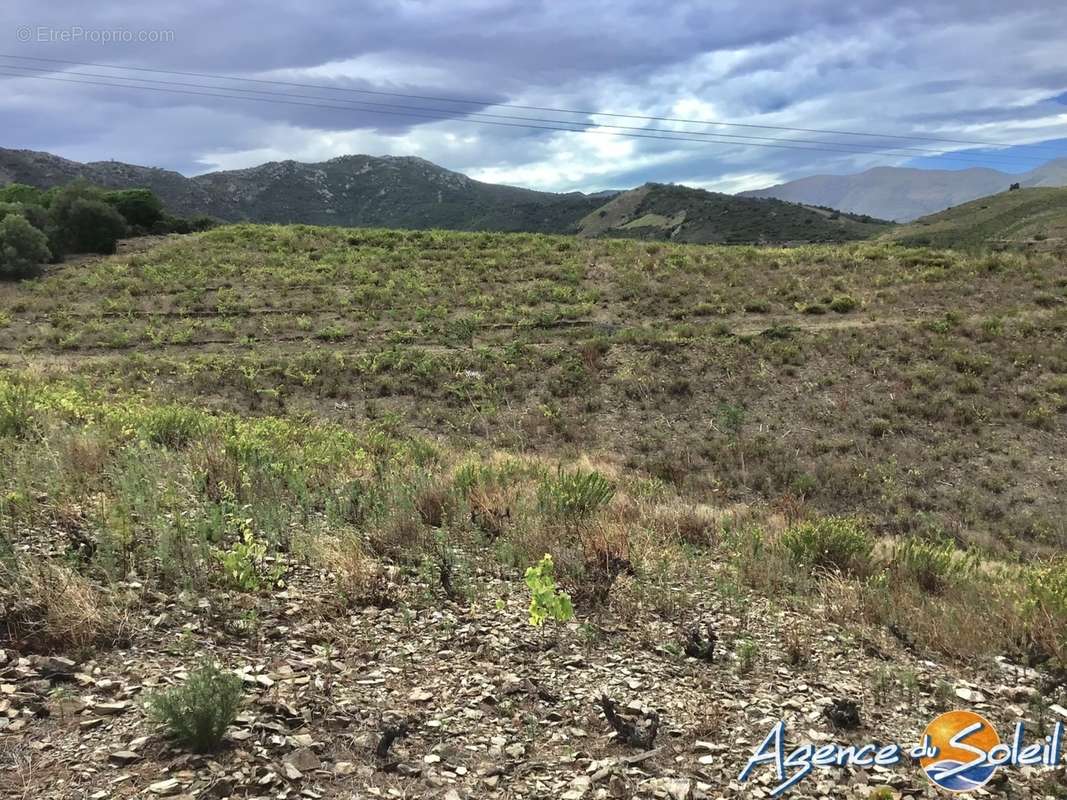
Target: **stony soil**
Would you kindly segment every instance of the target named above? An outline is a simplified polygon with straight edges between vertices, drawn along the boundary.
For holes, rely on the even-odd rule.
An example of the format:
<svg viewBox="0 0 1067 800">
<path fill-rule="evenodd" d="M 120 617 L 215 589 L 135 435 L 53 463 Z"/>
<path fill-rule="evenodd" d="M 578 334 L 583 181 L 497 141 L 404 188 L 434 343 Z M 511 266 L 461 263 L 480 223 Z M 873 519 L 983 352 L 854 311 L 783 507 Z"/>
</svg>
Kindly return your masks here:
<svg viewBox="0 0 1067 800">
<path fill-rule="evenodd" d="M 153 594 L 134 582 L 117 588 L 131 601 L 127 640 L 114 649 L 55 657 L 0 650 L 0 796 L 30 798 L 190 797 L 211 798 L 441 797 L 445 798 L 768 797 L 775 782 L 772 770 L 761 767 L 746 785 L 737 776 L 775 721 L 785 719 L 794 743 L 895 741 L 910 749 L 945 702 L 985 714 L 1003 733 L 1034 710 L 1027 702 L 1039 685 L 1038 674 L 1002 663 L 973 671 L 923 658 L 887 632 L 849 630 L 823 620 L 823 608 L 783 608 L 752 597 L 714 602 L 715 563 L 708 563 L 701 579 L 678 585 L 679 611 L 666 617 L 640 605 L 537 630 L 527 623 L 525 586 L 512 575 L 476 574 L 477 594 L 468 607 L 442 600 L 431 587 L 405 581 L 399 607 L 333 609 L 328 577 L 298 563 L 289 564 L 285 588 L 261 595 L 219 593 L 211 599 Z M 143 711 L 146 692 L 178 682 L 204 653 L 238 671 L 246 685 L 245 704 L 221 751 L 208 757 L 185 754 L 165 739 Z M 880 787 L 890 787 L 892 797 L 938 797 L 917 765 L 886 769 L 817 771 L 789 794 L 793 797 L 868 797 Z M 657 712 L 661 725 L 650 750 L 620 742 L 599 709 L 603 693 L 625 707 L 624 713 Z M 1000 769 L 992 792 L 1013 797 L 1053 797 L 1055 776 L 1036 770 Z M 719 640 L 711 662 L 681 655 L 686 631 L 695 626 L 714 631 Z M 838 697 L 859 703 L 861 726 L 855 730 L 836 729 L 824 712 Z M 374 754 L 386 726 L 408 720 L 412 730 L 382 758 Z M 1048 722 L 1067 717 L 1067 709 L 1054 705 L 1046 710 Z M 739 654 L 744 639 L 753 642 L 749 666 Z M 917 679 L 911 689 L 894 677 L 911 671 Z"/>
</svg>

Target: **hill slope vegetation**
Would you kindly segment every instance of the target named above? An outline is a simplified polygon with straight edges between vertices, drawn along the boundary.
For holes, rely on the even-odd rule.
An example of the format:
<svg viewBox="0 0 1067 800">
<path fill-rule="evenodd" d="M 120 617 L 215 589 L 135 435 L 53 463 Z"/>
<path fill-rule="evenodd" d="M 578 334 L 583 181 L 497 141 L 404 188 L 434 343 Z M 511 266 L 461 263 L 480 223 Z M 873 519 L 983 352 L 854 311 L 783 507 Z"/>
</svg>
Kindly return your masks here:
<svg viewBox="0 0 1067 800">
<path fill-rule="evenodd" d="M 920 219 L 886 234 L 890 239 L 907 244 L 946 247 L 978 247 L 991 244 L 1031 245 L 1046 248 L 1061 247 L 1067 239 L 1067 188 L 1025 188 L 988 196 Z"/>
<path fill-rule="evenodd" d="M 773 199 L 750 199 L 674 185 L 648 184 L 629 192 L 622 193 L 579 222 L 579 235 L 590 237 L 605 236 L 696 243 L 745 243 L 830 242 L 863 239 L 886 230 L 888 223 L 868 217 L 840 213 L 830 209 L 808 207 Z"/>
</svg>

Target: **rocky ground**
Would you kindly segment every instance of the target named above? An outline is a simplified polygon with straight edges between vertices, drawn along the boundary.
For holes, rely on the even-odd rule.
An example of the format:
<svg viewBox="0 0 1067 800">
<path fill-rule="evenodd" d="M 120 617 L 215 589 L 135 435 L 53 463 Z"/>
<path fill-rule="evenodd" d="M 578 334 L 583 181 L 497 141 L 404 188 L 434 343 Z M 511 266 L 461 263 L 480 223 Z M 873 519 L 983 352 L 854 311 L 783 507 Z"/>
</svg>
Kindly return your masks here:
<svg viewBox="0 0 1067 800">
<path fill-rule="evenodd" d="M 907 748 L 918 742 L 926 723 L 946 707 L 971 708 L 991 719 L 1005 737 L 1016 719 L 1035 719 L 1038 674 L 1002 662 L 968 669 L 923 658 L 886 631 L 861 631 L 826 622 L 821 608 L 787 608 L 749 597 L 723 598 L 714 587 L 714 563 L 698 578 L 678 586 L 678 613 L 665 616 L 637 602 L 599 617 L 534 629 L 527 621 L 528 594 L 521 580 L 487 571 L 474 576 L 475 596 L 469 607 L 451 603 L 406 578 L 398 607 L 333 610 L 324 574 L 294 563 L 285 588 L 269 594 L 160 595 L 132 582 L 118 588 L 129 600 L 128 640 L 112 650 L 48 656 L 0 649 L 0 796 L 35 798 L 183 797 L 216 798 L 438 797 L 445 798 L 768 797 L 777 779 L 765 766 L 743 785 L 737 775 L 776 721 L 785 719 L 794 743 L 897 741 Z M 241 674 L 246 701 L 220 752 L 206 757 L 186 754 L 167 741 L 144 713 L 145 693 L 177 683 L 207 653 Z M 938 795 L 916 765 L 886 769 L 817 771 L 788 794 L 792 797 L 932 797 Z M 989 793 L 1012 797 L 1063 797 L 1064 771 L 999 769 Z M 618 703 L 622 716 L 649 726 L 647 711 L 659 716 L 655 739 L 643 746 L 621 741 L 601 711 L 603 695 Z M 696 627 L 718 638 L 711 661 L 684 655 L 686 633 Z M 838 698 L 859 704 L 859 728 L 838 728 L 825 712 Z M 383 732 L 402 723 L 410 729 L 381 756 Z M 1048 724 L 1067 717 L 1067 710 L 1051 702 L 1040 711 Z"/>
</svg>

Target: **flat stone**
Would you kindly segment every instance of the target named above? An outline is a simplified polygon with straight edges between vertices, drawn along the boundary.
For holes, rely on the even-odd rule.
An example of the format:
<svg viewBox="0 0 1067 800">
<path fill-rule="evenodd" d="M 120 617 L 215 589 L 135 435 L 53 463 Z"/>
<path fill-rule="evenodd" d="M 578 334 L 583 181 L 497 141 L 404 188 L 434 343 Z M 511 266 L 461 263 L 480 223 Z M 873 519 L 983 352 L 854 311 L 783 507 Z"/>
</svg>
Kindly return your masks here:
<svg viewBox="0 0 1067 800">
<path fill-rule="evenodd" d="M 129 701 L 120 701 L 108 703 L 99 703 L 92 706 L 94 713 L 101 715 L 116 715 L 124 713 L 129 709 L 131 705 Z"/>
<path fill-rule="evenodd" d="M 55 656 L 44 658 L 38 663 L 38 669 L 43 676 L 48 677 L 73 677 L 76 671 L 77 663 L 71 659 Z"/>
<path fill-rule="evenodd" d="M 180 791 L 181 785 L 179 781 L 173 778 L 154 783 L 148 786 L 148 792 L 160 796 L 168 796 L 176 794 Z"/>
<path fill-rule="evenodd" d="M 140 760 L 141 756 L 137 753 L 130 750 L 122 750 L 111 753 L 109 756 L 110 761 L 119 765 L 125 765 L 133 763 Z"/>
<path fill-rule="evenodd" d="M 955 689 L 956 697 L 967 702 L 980 703 L 986 700 L 984 694 L 977 690 L 966 687 L 962 687 Z"/>
<path fill-rule="evenodd" d="M 285 762 L 287 763 L 283 763 L 283 772 L 286 778 L 292 781 L 303 779 L 303 773 L 291 763 Z"/>
<path fill-rule="evenodd" d="M 318 770 L 321 766 L 321 762 L 319 758 L 310 748 L 302 747 L 289 754 L 284 760 L 285 764 L 290 765 L 303 772 Z"/>
</svg>

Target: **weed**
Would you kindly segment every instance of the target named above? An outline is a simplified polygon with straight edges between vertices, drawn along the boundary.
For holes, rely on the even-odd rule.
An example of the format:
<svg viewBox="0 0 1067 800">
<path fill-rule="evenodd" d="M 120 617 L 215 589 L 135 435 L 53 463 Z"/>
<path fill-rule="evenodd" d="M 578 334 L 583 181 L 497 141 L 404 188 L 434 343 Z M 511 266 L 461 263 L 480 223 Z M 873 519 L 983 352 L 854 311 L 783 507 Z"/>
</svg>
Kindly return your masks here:
<svg viewBox="0 0 1067 800">
<path fill-rule="evenodd" d="M 123 630 L 123 618 L 119 610 L 83 576 L 62 565 L 47 563 L 26 563 L 8 560 L 0 561 L 0 639 L 8 639 L 21 649 L 40 652 L 64 651 L 100 643 L 111 643 L 119 639 Z"/>
<path fill-rule="evenodd" d="M 787 663 L 793 666 L 803 667 L 809 663 L 811 656 L 811 649 L 807 642 L 803 633 L 796 628 L 788 628 L 783 635 L 783 645 Z"/>
<path fill-rule="evenodd" d="M 34 428 L 35 407 L 30 387 L 22 383 L 15 383 L 3 381 L 0 385 L 0 437 L 26 438 L 33 432 Z"/>
<path fill-rule="evenodd" d="M 753 670 L 760 656 L 760 650 L 758 644 L 752 639 L 745 638 L 739 641 L 735 649 L 735 655 L 737 662 L 737 667 L 739 674 L 746 675 Z"/>
<path fill-rule="evenodd" d="M 170 404 L 147 409 L 141 416 L 141 422 L 146 438 L 157 444 L 176 449 L 185 447 L 191 443 L 205 431 L 207 422 L 204 414 L 187 406 Z"/>
<path fill-rule="evenodd" d="M 960 553 L 952 542 L 947 540 L 931 541 L 909 536 L 893 546 L 890 558 L 890 569 L 901 579 L 914 581 L 922 590 L 932 594 L 941 594 L 949 583 L 970 578 L 977 571 L 978 565 L 977 556 Z"/>
<path fill-rule="evenodd" d="M 609 503 L 615 493 L 615 486 L 598 472 L 579 469 L 572 471 L 566 471 L 560 466 L 555 476 L 544 480 L 539 487 L 538 498 L 543 514 L 560 520 L 576 533 L 580 525 Z"/>
<path fill-rule="evenodd" d="M 267 566 L 267 545 L 257 537 L 248 525 L 251 521 L 246 519 L 244 529 L 239 539 L 229 549 L 217 551 L 216 555 L 228 580 L 235 588 L 248 592 L 256 592 L 265 586 L 271 586 L 277 583 L 285 568 L 281 565 Z"/>
<path fill-rule="evenodd" d="M 874 543 L 870 535 L 855 519 L 843 517 L 827 517 L 813 521 L 800 523 L 786 531 L 781 540 L 782 544 L 791 555 L 796 564 L 812 568 L 837 571 L 853 574 L 861 574 L 868 570 Z"/>
</svg>

